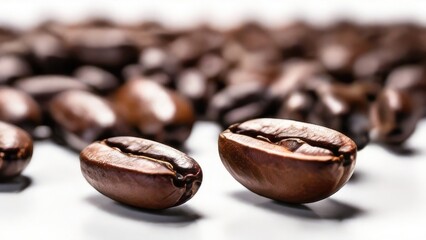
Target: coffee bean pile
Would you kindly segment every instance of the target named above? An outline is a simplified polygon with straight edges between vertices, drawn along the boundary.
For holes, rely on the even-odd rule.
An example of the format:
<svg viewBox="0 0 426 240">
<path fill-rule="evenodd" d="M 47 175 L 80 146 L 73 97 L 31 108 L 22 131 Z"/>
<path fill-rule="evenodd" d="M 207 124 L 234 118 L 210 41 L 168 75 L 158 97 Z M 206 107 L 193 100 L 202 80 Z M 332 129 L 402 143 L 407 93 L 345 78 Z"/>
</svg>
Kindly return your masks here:
<svg viewBox="0 0 426 240">
<path fill-rule="evenodd" d="M 193 124 L 197 119 L 215 121 L 225 128 L 232 124 L 255 118 L 268 117 L 296 120 L 320 125 L 340 131 L 355 141 L 360 150 L 371 141 L 390 146 L 402 145 L 415 130 L 416 124 L 426 113 L 426 27 L 408 23 L 381 25 L 361 25 L 351 22 L 339 22 L 326 27 L 316 27 L 302 21 L 272 29 L 251 21 L 229 30 L 218 30 L 206 25 L 182 30 L 168 28 L 156 22 L 125 25 L 99 19 L 74 24 L 47 22 L 26 31 L 0 27 L 0 120 L 24 129 L 35 139 L 50 138 L 77 151 L 98 140 L 121 135 L 142 137 L 180 148 L 190 134 Z"/>
</svg>

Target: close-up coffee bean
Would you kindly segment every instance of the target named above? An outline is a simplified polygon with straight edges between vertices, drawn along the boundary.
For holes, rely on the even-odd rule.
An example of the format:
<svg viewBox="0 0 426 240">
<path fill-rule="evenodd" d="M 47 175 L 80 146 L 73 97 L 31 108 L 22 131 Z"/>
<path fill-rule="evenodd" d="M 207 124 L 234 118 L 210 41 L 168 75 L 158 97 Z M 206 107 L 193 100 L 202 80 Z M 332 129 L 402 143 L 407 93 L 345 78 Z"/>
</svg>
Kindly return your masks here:
<svg viewBox="0 0 426 240">
<path fill-rule="evenodd" d="M 0 121 L 0 181 L 4 181 L 15 177 L 21 174 L 22 171 L 26 168 L 30 161 L 32 156 L 33 150 L 33 142 L 30 136 L 22 129 L 10 124 Z"/>
<path fill-rule="evenodd" d="M 160 143 L 140 138 L 130 137 L 115 137 L 96 142 L 90 145 L 83 150 L 80 155 L 81 170 L 83 175 L 90 184 L 101 193 L 110 198 L 119 202 L 140 208 L 151 209 L 163 209 L 181 205 L 193 197 L 200 187 L 202 180 L 202 172 L 201 168 L 196 161 L 187 155 L 179 151 Z"/>
<path fill-rule="evenodd" d="M 219 154 L 224 165 L 234 178 L 244 186 L 255 193 L 272 199 L 289 203 L 307 203 L 321 200 L 335 193 L 348 181 L 354 171 L 357 149 L 355 144 L 351 139 L 336 131 L 316 125 L 289 120 L 271 119 L 256 119 L 232 125 L 219 135 Z"/>
</svg>

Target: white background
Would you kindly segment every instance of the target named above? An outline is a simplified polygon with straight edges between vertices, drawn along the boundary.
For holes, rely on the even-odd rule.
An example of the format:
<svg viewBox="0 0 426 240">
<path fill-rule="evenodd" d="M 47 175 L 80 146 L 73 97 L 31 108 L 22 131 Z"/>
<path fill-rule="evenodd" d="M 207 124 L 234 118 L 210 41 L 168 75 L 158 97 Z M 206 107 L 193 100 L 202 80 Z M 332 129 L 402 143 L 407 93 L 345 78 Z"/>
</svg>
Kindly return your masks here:
<svg viewBox="0 0 426 240">
<path fill-rule="evenodd" d="M 272 201 L 249 192 L 229 175 L 219 159 L 216 142 L 220 128 L 210 123 L 202 122 L 197 124 L 187 144 L 190 155 L 201 164 L 204 174 L 204 182 L 195 197 L 182 206 L 159 212 L 150 212 L 133 209 L 119 204 L 99 194 L 82 178 L 77 154 L 47 142 L 36 143 L 32 162 L 23 174 L 33 182 L 22 192 L 0 192 L 0 239 L 223 239 L 422 239 L 426 239 L 426 151 L 425 147 L 426 125 L 424 120 L 406 144 L 408 154 L 398 155 L 376 145 L 370 145 L 359 152 L 355 174 L 352 180 L 340 191 L 328 199 L 316 203 L 295 207 Z M 31 27 L 42 19 L 55 18 L 71 21 L 96 13 L 110 15 L 116 19 L 125 22 L 143 19 L 161 19 L 172 26 L 188 26 L 205 19 L 221 26 L 251 18 L 257 19 L 271 25 L 301 17 L 316 23 L 326 23 L 343 16 L 366 22 L 377 21 L 394 21 L 408 19 L 422 23 L 426 22 L 425 5 L 419 1 L 285 1 L 278 2 L 265 0 L 260 3 L 248 1 L 157 1 L 148 3 L 144 1 L 0 1 L 0 23 L 23 27 Z"/>
</svg>

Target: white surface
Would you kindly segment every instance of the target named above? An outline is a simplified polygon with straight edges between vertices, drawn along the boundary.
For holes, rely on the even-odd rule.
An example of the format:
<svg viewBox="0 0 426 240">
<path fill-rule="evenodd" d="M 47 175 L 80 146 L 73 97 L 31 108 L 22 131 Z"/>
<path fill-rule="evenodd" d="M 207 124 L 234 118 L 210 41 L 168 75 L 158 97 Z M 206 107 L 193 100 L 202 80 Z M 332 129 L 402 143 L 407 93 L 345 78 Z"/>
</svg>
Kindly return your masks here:
<svg viewBox="0 0 426 240">
<path fill-rule="evenodd" d="M 80 173 L 78 155 L 48 142 L 36 143 L 33 161 L 24 173 L 33 183 L 20 193 L 0 193 L 0 239 L 80 239 L 215 239 L 340 239 L 426 239 L 426 203 L 426 122 L 424 121 L 407 144 L 414 152 L 409 156 L 395 155 L 378 146 L 371 145 L 359 152 L 355 178 L 331 198 L 299 208 L 277 203 L 249 192 L 231 177 L 219 159 L 216 142 L 219 129 L 210 123 L 198 123 L 188 143 L 190 153 L 202 166 L 204 173 L 204 181 L 197 195 L 183 206 L 157 213 L 140 211 L 120 205 L 96 192 L 85 180 Z M 200 19 L 209 20 L 220 26 L 250 18 L 259 19 L 268 24 L 274 24 L 301 16 L 316 23 L 322 23 L 341 17 L 352 17 L 361 21 L 377 21 L 409 19 L 426 23 L 425 1 L 271 1 L 175 1 L 86 1 L 82 0 L 66 1 L 39 1 L 3 0 L 0 4 L 0 22 L 17 26 L 28 27 L 38 23 L 40 19 L 55 18 L 71 21 L 96 12 L 111 16 L 120 21 L 160 18 L 172 25 L 183 26 L 194 24 Z"/>
<path fill-rule="evenodd" d="M 204 180 L 198 193 L 184 205 L 160 212 L 146 212 L 121 205 L 105 197 L 92 188 L 81 175 L 77 154 L 56 146 L 48 142 L 37 143 L 31 164 L 24 174 L 32 180 L 32 184 L 20 193 L 0 193 L 0 213 L 1 239 L 201 239 L 309 239 L 425 239 L 426 205 L 426 154 L 424 140 L 426 133 L 426 121 L 423 121 L 414 135 L 409 139 L 407 146 L 414 152 L 409 156 L 400 156 L 393 154 L 378 146 L 371 145 L 359 152 L 354 179 L 332 197 L 319 202 L 297 207 L 278 203 L 250 192 L 233 179 L 223 166 L 218 156 L 216 143 L 219 130 L 214 124 L 203 122 L 197 124 L 188 142 L 189 153 L 203 168 Z"/>
</svg>

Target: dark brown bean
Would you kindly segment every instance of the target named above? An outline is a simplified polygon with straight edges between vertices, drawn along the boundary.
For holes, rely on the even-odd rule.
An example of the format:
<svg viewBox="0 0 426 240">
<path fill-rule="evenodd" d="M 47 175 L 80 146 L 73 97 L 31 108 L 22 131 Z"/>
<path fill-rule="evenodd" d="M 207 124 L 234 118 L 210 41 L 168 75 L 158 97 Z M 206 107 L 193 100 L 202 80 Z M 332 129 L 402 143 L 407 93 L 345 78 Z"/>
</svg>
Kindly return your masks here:
<svg viewBox="0 0 426 240">
<path fill-rule="evenodd" d="M 164 143 L 168 143 L 174 145 L 181 145 L 190 135 L 195 118 L 194 111 L 191 104 L 188 99 L 176 92 L 165 88 L 157 83 L 146 79 L 133 79 L 122 86 L 114 93 L 113 102 L 120 113 L 129 124 L 134 127 L 145 137 Z"/>
<path fill-rule="evenodd" d="M 67 145 L 76 151 L 80 151 L 85 147 L 94 141 L 114 136 L 129 134 L 126 127 L 109 102 L 95 95 L 88 92 L 76 90 L 69 90 L 56 95 L 50 102 L 49 107 L 49 113 L 50 117 L 53 122 L 53 128 L 54 136 L 59 142 Z"/>
<path fill-rule="evenodd" d="M 354 170 L 356 158 L 356 145 L 351 139 L 336 131 L 320 126 L 288 120 L 270 119 L 257 119 L 233 125 L 219 135 L 219 153 L 222 161 L 226 168 L 236 180 L 250 190 L 260 195 L 277 200 L 292 203 L 304 203 L 317 201 L 328 197 L 336 192 L 348 181 Z"/>
<path fill-rule="evenodd" d="M 0 87 L 0 121 L 4 121 L 18 126 L 24 129 L 32 135 L 34 135 L 35 128 L 42 123 L 42 113 L 40 108 L 33 98 L 24 92 L 19 90 L 8 87 Z"/>
<path fill-rule="evenodd" d="M 370 117 L 373 127 L 371 131 L 372 139 L 376 140 L 376 141 L 388 144 L 401 144 L 409 138 L 414 131 L 419 120 L 422 112 L 410 94 L 405 92 L 392 89 L 384 89 L 377 99 L 375 103 L 371 106 Z"/>
<path fill-rule="evenodd" d="M 144 139 L 131 137 L 114 137 L 90 145 L 83 150 L 80 155 L 82 174 L 91 185 L 101 193 L 117 201 L 133 206 L 148 209 L 161 209 L 168 208 L 180 205 L 184 203 L 194 196 L 200 187 L 202 180 L 202 170 L 196 161 L 182 152 L 162 144 Z"/>
<path fill-rule="evenodd" d="M 87 66 L 82 66 L 77 69 L 74 73 L 74 77 L 89 86 L 93 89 L 98 93 L 103 94 L 108 94 L 114 90 L 118 87 L 120 83 L 118 79 L 112 74 L 107 71 L 97 67 L 93 66 L 89 66 L 85 65 Z"/>
<path fill-rule="evenodd" d="M 3 55 L 5 56 L 0 56 L 0 85 L 3 84 L 9 84 L 16 80 L 17 79 L 24 77 L 29 76 L 32 72 L 31 66 L 23 59 L 21 57 L 10 55 Z"/>
<path fill-rule="evenodd" d="M 33 148 L 33 142 L 30 136 L 23 130 L 13 125 L 8 124 L 0 121 L 0 180 L 5 180 L 10 179 L 19 175 L 26 168 L 30 161 L 32 156 Z"/>
<path fill-rule="evenodd" d="M 14 84 L 14 88 L 15 87 L 27 93 L 33 97 L 44 109 L 47 104 L 56 94 L 69 90 L 73 89 L 78 90 L 89 90 L 88 86 L 74 78 L 69 77 L 60 75 L 40 75 L 21 79 Z"/>
</svg>

